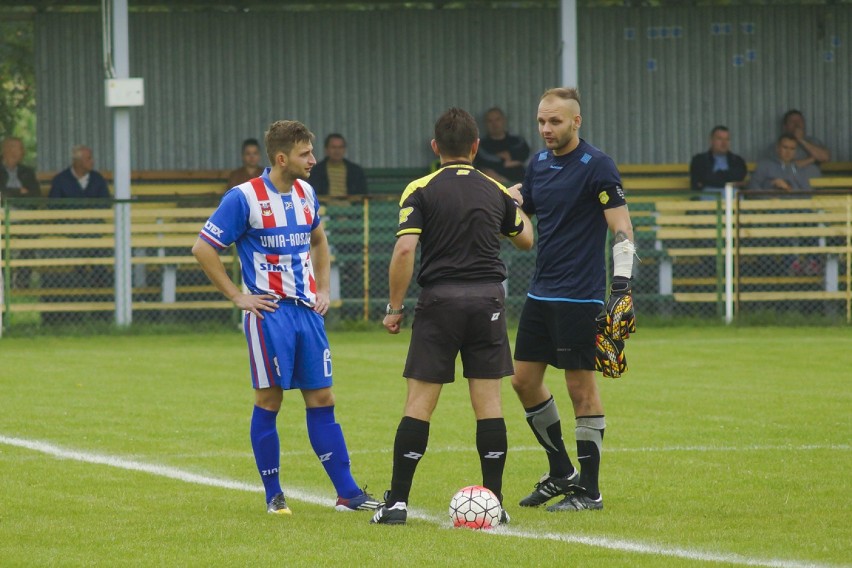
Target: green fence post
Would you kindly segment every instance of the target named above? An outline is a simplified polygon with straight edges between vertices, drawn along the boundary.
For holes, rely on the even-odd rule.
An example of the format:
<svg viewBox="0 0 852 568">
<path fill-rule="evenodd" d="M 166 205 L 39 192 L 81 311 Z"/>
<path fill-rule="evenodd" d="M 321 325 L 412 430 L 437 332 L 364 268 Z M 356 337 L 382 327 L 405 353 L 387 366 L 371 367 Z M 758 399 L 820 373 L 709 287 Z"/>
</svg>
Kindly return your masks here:
<svg viewBox="0 0 852 568">
<path fill-rule="evenodd" d="M 4 327 L 8 325 L 7 322 L 11 317 L 10 307 L 11 301 L 11 251 L 10 236 L 11 232 L 10 225 L 11 210 L 6 200 L 3 203 L 4 229 L 4 256 L 5 260 L 3 284 L 3 297 L 5 310 Z"/>
</svg>

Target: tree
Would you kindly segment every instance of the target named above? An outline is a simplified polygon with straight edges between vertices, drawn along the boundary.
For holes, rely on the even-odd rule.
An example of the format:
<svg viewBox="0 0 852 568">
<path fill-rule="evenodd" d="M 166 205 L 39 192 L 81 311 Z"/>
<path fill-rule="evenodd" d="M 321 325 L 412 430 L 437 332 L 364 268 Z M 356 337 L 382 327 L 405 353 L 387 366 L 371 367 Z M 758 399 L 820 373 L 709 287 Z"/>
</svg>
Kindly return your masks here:
<svg viewBox="0 0 852 568">
<path fill-rule="evenodd" d="M 17 135 L 23 138 L 29 151 L 34 148 L 35 132 L 29 131 L 23 132 L 21 126 L 31 124 L 35 113 L 35 79 L 34 36 L 33 23 L 30 18 L 0 21 L 0 138 L 10 135 Z"/>
</svg>

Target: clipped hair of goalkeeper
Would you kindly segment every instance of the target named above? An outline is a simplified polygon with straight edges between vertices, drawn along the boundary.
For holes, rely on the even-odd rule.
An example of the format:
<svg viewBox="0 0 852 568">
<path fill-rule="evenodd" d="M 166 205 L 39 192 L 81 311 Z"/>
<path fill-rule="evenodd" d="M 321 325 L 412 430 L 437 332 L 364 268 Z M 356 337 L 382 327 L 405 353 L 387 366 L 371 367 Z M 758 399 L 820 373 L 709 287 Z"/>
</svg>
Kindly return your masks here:
<svg viewBox="0 0 852 568">
<path fill-rule="evenodd" d="M 275 164 L 275 156 L 279 153 L 283 153 L 288 156 L 290 152 L 297 143 L 308 143 L 313 141 L 315 137 L 313 133 L 309 131 L 307 127 L 299 121 L 287 120 L 279 120 L 270 125 L 269 129 L 266 131 L 264 139 L 267 153 L 270 163 Z"/>
<path fill-rule="evenodd" d="M 465 110 L 453 106 L 440 116 L 434 125 L 434 137 L 438 150 L 442 157 L 465 157 L 469 155 L 479 136 L 477 124 L 473 116 Z"/>
</svg>

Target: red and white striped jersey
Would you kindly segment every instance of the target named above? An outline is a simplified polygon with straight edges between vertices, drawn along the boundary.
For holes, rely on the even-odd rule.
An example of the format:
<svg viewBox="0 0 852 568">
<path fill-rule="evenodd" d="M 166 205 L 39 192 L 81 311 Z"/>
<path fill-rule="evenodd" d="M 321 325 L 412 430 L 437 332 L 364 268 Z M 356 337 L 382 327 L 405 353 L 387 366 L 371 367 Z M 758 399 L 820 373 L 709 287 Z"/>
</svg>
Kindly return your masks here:
<svg viewBox="0 0 852 568">
<path fill-rule="evenodd" d="M 316 299 L 316 283 L 310 255 L 311 231 L 319 225 L 319 205 L 315 190 L 306 181 L 296 180 L 289 193 L 279 193 L 269 179 L 270 168 L 266 168 L 263 174 L 228 191 L 201 231 L 200 237 L 220 251 L 235 242 L 241 263 L 243 280 L 252 294 L 270 294 L 280 298 L 299 299 L 313 307 Z"/>
</svg>

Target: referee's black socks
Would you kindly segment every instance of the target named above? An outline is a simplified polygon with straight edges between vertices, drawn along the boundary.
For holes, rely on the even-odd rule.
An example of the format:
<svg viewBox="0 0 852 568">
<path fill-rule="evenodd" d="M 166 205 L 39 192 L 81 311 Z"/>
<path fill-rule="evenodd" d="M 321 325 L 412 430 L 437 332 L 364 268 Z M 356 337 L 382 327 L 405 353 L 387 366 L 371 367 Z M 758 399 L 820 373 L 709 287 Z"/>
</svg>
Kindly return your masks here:
<svg viewBox="0 0 852 568">
<path fill-rule="evenodd" d="M 415 472 L 420 460 L 425 453 L 428 441 L 430 423 L 425 421 L 410 417 L 405 415 L 400 421 L 395 438 L 393 454 L 393 469 L 390 493 L 387 500 L 390 505 L 396 502 L 408 502 L 410 490 Z"/>
<path fill-rule="evenodd" d="M 477 421 L 476 443 L 481 465 L 483 486 L 489 489 L 502 501 L 502 482 L 508 446 L 505 422 L 503 418 L 491 418 Z"/>
</svg>

